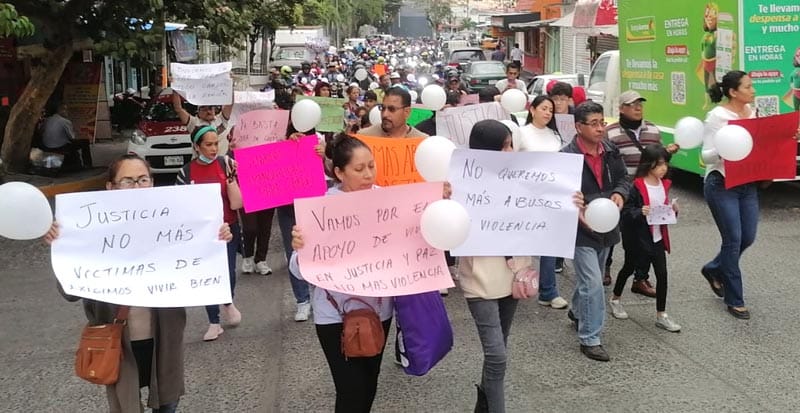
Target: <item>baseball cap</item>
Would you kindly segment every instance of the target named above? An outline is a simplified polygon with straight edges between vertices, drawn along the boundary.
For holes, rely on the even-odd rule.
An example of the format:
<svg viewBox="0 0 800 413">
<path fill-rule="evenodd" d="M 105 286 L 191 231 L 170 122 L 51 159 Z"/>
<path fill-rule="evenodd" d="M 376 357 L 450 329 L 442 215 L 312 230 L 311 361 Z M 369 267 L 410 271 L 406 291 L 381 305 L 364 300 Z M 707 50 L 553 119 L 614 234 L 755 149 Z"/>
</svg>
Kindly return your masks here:
<svg viewBox="0 0 800 413">
<path fill-rule="evenodd" d="M 401 78 L 399 73 L 397 72 L 392 72 L 390 75 L 390 79 L 399 79 Z"/>
<path fill-rule="evenodd" d="M 647 100 L 641 96 L 638 92 L 632 90 L 628 90 L 621 93 L 619 97 L 619 105 L 625 105 L 634 103 L 638 100 L 645 101 Z"/>
</svg>

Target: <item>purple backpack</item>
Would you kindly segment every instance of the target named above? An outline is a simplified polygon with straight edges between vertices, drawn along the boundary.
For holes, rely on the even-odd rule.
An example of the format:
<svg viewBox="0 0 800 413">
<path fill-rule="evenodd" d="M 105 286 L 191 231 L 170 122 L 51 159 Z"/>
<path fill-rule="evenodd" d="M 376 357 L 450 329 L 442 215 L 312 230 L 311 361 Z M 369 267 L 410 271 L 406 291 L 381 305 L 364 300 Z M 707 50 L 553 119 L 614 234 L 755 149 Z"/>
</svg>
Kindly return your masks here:
<svg viewBox="0 0 800 413">
<path fill-rule="evenodd" d="M 394 297 L 397 328 L 397 341 L 401 362 L 407 375 L 423 376 L 435 366 L 451 349 L 453 345 L 453 334 L 444 303 L 438 291 L 433 291 L 425 293 Z"/>
</svg>

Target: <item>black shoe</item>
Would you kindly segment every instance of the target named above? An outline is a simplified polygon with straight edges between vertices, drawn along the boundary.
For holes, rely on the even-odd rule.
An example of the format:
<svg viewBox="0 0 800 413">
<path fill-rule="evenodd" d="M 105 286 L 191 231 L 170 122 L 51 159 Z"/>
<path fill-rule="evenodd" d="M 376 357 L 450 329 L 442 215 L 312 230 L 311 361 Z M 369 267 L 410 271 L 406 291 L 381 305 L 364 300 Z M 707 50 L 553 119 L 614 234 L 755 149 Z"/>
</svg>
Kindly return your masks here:
<svg viewBox="0 0 800 413">
<path fill-rule="evenodd" d="M 555 267 L 555 273 L 562 273 L 564 270 L 565 264 L 564 266 L 565 262 L 564 258 L 556 258 Z"/>
<path fill-rule="evenodd" d="M 606 362 L 610 361 L 610 358 L 608 354 L 601 345 L 589 346 L 581 345 L 581 352 L 587 357 L 594 360 Z"/>
<path fill-rule="evenodd" d="M 713 292 L 716 296 L 721 298 L 724 297 L 724 288 L 721 281 L 717 280 L 709 271 L 704 268 L 701 268 L 701 273 L 708 283 Z M 715 286 L 715 281 L 720 284 L 720 288 Z"/>
<path fill-rule="evenodd" d="M 746 309 L 742 310 L 738 310 L 732 306 L 728 306 L 727 308 L 729 313 L 738 319 L 742 319 L 746 320 L 751 318 L 750 312 Z"/>
<path fill-rule="evenodd" d="M 578 328 L 578 320 L 575 316 L 571 308 L 569 311 L 568 309 L 567 315 L 570 320 L 572 323 L 573 327 L 577 332 Z"/>
</svg>

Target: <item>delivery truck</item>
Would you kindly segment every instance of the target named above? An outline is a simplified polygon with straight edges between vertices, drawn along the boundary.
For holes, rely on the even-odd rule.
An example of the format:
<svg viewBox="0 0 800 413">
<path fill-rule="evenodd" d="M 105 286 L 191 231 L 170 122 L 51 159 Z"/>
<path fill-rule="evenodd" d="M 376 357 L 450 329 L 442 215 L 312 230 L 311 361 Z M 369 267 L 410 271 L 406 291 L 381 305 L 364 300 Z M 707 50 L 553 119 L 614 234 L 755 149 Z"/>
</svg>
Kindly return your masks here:
<svg viewBox="0 0 800 413">
<path fill-rule="evenodd" d="M 275 50 L 273 59 L 271 66 L 279 68 L 283 66 L 290 66 L 295 72 L 299 70 L 303 62 L 310 62 L 323 54 L 329 48 L 329 40 L 324 34 L 324 29 L 320 26 L 299 26 L 294 28 L 282 27 L 276 30 L 275 35 Z"/>
<path fill-rule="evenodd" d="M 731 69 L 746 71 L 753 80 L 757 95 L 754 105 L 762 117 L 800 109 L 800 2 L 796 0 L 721 0 L 707 1 L 689 0 L 651 1 L 644 8 L 642 0 L 618 0 L 619 50 L 607 52 L 598 57 L 590 73 L 586 97 L 603 105 L 607 117 L 618 118 L 618 98 L 621 91 L 633 89 L 647 99 L 645 118 L 658 126 L 666 143 L 673 142 L 674 126 L 681 117 L 690 116 L 704 120 L 707 112 L 714 107 L 705 91 Z M 700 157 L 700 148 L 679 151 L 672 159 L 673 167 L 703 175 L 704 170 Z"/>
</svg>

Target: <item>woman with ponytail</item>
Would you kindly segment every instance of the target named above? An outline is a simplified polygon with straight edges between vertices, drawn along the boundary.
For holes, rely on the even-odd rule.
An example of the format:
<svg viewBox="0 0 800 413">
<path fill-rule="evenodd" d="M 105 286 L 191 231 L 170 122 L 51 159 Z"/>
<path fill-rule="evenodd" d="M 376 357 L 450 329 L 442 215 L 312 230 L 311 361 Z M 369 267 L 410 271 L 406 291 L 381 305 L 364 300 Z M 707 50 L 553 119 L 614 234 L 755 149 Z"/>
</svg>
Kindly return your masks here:
<svg viewBox="0 0 800 413">
<path fill-rule="evenodd" d="M 228 224 L 233 235 L 232 239 L 227 243 L 227 251 L 231 294 L 233 298 L 236 277 L 236 256 L 240 241 L 240 229 L 236 210 L 242 208 L 242 199 L 236 176 L 236 163 L 227 156 L 218 156 L 219 146 L 219 139 L 216 128 L 212 126 L 199 126 L 190 134 L 197 157 L 181 169 L 176 179 L 178 185 L 211 183 L 220 184 L 224 216 L 224 222 Z M 209 321 L 209 327 L 203 338 L 204 342 L 216 340 L 223 331 L 220 322 L 220 308 L 223 312 L 223 317 L 228 325 L 237 326 L 241 321 L 241 314 L 232 302 L 221 306 L 215 305 L 205 306 Z"/>
</svg>

